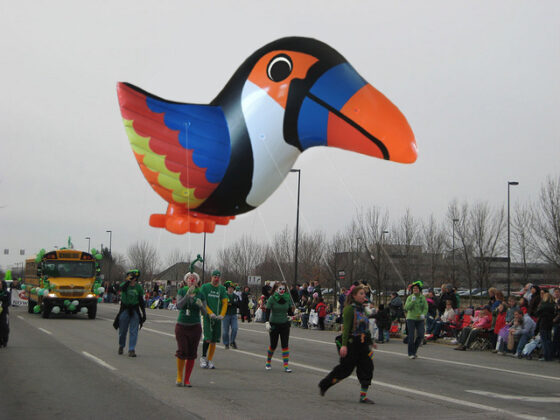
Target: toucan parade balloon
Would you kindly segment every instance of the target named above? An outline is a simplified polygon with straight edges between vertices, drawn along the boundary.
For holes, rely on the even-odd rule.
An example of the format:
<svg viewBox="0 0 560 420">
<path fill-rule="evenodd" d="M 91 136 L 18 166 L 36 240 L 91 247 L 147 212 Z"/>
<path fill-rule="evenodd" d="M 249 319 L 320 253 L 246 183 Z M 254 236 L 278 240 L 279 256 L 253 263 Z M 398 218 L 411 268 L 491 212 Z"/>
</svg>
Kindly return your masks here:
<svg viewBox="0 0 560 420">
<path fill-rule="evenodd" d="M 209 105 L 201 105 L 167 101 L 128 83 L 117 83 L 117 90 L 122 117 L 135 156 L 142 172 L 153 189 L 169 203 L 165 214 L 151 214 L 149 224 L 179 234 L 190 232 L 213 232 L 216 224 L 226 224 L 237 215 L 252 210 L 264 202 L 284 180 L 301 152 L 315 146 L 331 146 L 401 163 L 412 163 L 418 158 L 414 135 L 405 117 L 394 104 L 359 75 L 343 56 L 325 43 L 309 38 L 289 37 L 277 40 L 259 49 L 246 59 L 222 90 Z"/>
</svg>

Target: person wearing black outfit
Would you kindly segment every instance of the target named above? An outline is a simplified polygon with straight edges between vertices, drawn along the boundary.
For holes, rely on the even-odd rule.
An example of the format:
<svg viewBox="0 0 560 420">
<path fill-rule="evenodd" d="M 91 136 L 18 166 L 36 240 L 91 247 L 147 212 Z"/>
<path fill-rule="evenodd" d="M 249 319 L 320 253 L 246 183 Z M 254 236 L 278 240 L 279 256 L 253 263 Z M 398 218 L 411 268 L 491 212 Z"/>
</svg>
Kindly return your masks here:
<svg viewBox="0 0 560 420">
<path fill-rule="evenodd" d="M 544 293 L 541 301 L 535 313 L 538 319 L 538 330 L 543 343 L 543 357 L 538 360 L 548 361 L 552 361 L 554 357 L 553 353 L 552 334 L 553 322 L 556 311 L 555 304 L 552 296 L 547 292 Z"/>
<path fill-rule="evenodd" d="M 376 324 L 378 328 L 378 341 L 376 341 L 380 343 L 389 342 L 389 332 L 391 324 L 389 309 L 384 307 L 384 304 L 380 304 L 377 313 L 372 316 L 376 320 Z"/>
<path fill-rule="evenodd" d="M 365 311 L 366 294 L 363 286 L 359 285 L 351 288 L 346 303 L 343 314 L 344 325 L 339 349 L 340 361 L 338 365 L 324 378 L 318 383 L 320 396 L 324 396 L 327 390 L 331 387 L 349 376 L 356 367 L 358 380 L 361 386 L 359 403 L 374 404 L 372 400 L 367 397 L 367 392 L 372 380 L 374 370 L 373 359 L 372 361 L 373 352 L 372 348 L 377 348 L 373 341 L 368 327 L 369 321 Z"/>
<path fill-rule="evenodd" d="M 533 285 L 530 290 L 531 292 L 531 298 L 528 305 L 528 313 L 531 317 L 535 318 L 537 317 L 536 313 L 539 306 L 541 302 L 541 290 L 539 286 L 535 285 Z"/>
<path fill-rule="evenodd" d="M 251 322 L 251 315 L 249 305 L 250 293 L 250 289 L 247 285 L 241 294 L 241 300 L 239 310 L 240 310 L 241 322 Z"/>
<path fill-rule="evenodd" d="M 6 347 L 8 343 L 9 335 L 9 310 L 8 308 L 11 304 L 11 292 L 8 288 L 6 281 L 2 280 L 0 284 L 0 347 Z"/>
<path fill-rule="evenodd" d="M 457 300 L 451 284 L 446 285 L 442 286 L 441 295 L 439 298 L 438 305 L 439 316 L 441 317 L 444 313 L 446 309 L 446 301 L 450 299 L 453 309 L 457 309 Z"/>
</svg>

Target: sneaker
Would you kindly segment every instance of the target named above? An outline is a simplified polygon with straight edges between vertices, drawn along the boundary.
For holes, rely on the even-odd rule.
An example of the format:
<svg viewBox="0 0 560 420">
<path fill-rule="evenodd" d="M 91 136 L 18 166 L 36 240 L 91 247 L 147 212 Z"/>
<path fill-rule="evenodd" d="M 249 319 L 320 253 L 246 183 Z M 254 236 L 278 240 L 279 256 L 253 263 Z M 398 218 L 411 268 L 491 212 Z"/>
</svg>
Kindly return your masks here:
<svg viewBox="0 0 560 420">
<path fill-rule="evenodd" d="M 136 352 L 135 354 L 135 350 L 130 350 L 128 353 L 128 357 L 137 357 Z"/>
<path fill-rule="evenodd" d="M 455 348 L 454 349 L 454 350 L 465 351 L 466 351 L 466 347 L 462 345 L 459 346 Z"/>
<path fill-rule="evenodd" d="M 284 369 L 285 373 L 292 373 L 292 371 L 289 367 L 285 367 Z"/>
<path fill-rule="evenodd" d="M 265 365 L 265 369 L 268 371 L 271 370 L 271 366 L 269 365 Z"/>
<path fill-rule="evenodd" d="M 176 386 L 178 387 L 182 387 L 184 386 L 182 381 L 176 381 Z"/>
<path fill-rule="evenodd" d="M 328 389 L 326 389 L 322 387 L 321 388 L 321 384 L 318 385 L 319 389 L 319 394 L 320 396 L 324 396 L 327 390 Z"/>
<path fill-rule="evenodd" d="M 359 402 L 365 404 L 375 404 L 374 401 L 366 397 L 367 398 L 360 399 Z"/>
<path fill-rule="evenodd" d="M 119 346 L 118 350 L 118 354 L 121 355 L 123 354 L 123 347 L 121 347 Z"/>
<path fill-rule="evenodd" d="M 416 356 L 412 355 L 407 356 L 410 358 L 408 359 L 415 359 L 415 357 Z"/>
<path fill-rule="evenodd" d="M 212 361 L 208 361 L 207 368 L 210 369 L 215 369 L 215 367 Z"/>
<path fill-rule="evenodd" d="M 200 367 L 204 369 L 207 369 L 208 367 L 208 362 L 205 357 L 201 357 L 200 360 Z"/>
<path fill-rule="evenodd" d="M 232 341 L 231 346 L 233 349 L 238 349 L 238 348 L 235 342 L 233 342 Z"/>
<path fill-rule="evenodd" d="M 500 355 L 505 355 L 505 353 L 500 351 L 496 351 L 498 352 L 495 354 Z"/>
<path fill-rule="evenodd" d="M 499 352 L 498 351 L 497 349 L 493 349 L 492 352 L 493 353 L 495 354 Z"/>
<path fill-rule="evenodd" d="M 193 386 L 189 383 L 191 382 L 186 382 L 188 383 L 184 383 L 183 386 L 186 387 L 190 388 Z"/>
<path fill-rule="evenodd" d="M 227 350 L 231 347 L 229 345 L 225 345 L 224 348 L 226 350 Z"/>
<path fill-rule="evenodd" d="M 545 361 L 545 358 L 543 357 L 541 357 L 537 360 L 540 361 Z"/>
<path fill-rule="evenodd" d="M 458 344 L 458 341 L 456 339 L 452 339 L 450 343 L 453 345 Z"/>
</svg>

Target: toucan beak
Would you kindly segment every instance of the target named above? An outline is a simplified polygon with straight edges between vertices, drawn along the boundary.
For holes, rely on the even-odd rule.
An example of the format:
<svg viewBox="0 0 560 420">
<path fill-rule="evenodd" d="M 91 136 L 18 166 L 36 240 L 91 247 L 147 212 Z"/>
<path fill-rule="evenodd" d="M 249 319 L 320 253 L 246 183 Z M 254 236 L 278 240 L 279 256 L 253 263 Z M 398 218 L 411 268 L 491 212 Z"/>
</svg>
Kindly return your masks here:
<svg viewBox="0 0 560 420">
<path fill-rule="evenodd" d="M 298 135 L 303 149 L 313 146 L 320 145 L 335 147 L 401 163 L 414 163 L 417 158 L 417 147 L 413 132 L 404 116 L 397 107 L 380 92 L 367 82 L 346 62 L 330 69 L 319 78 L 308 91 L 300 109 L 298 120 Z"/>
</svg>

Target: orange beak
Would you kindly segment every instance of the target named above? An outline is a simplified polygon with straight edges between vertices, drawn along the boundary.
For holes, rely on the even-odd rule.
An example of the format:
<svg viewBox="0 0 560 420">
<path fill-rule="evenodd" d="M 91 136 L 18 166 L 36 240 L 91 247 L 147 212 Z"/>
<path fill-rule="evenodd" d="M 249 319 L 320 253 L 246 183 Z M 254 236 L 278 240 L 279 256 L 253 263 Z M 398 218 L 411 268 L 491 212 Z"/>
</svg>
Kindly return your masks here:
<svg viewBox="0 0 560 420">
<path fill-rule="evenodd" d="M 380 92 L 361 78 L 348 63 L 344 63 L 329 70 L 316 81 L 306 95 L 301 106 L 298 118 L 298 135 L 303 149 L 319 145 L 335 147 L 401 163 L 414 163 L 417 158 L 417 147 L 413 132 L 406 119 L 399 109 Z"/>
</svg>

